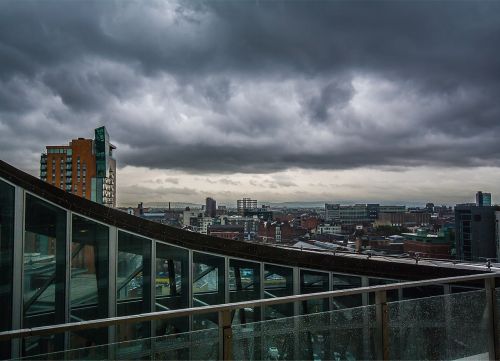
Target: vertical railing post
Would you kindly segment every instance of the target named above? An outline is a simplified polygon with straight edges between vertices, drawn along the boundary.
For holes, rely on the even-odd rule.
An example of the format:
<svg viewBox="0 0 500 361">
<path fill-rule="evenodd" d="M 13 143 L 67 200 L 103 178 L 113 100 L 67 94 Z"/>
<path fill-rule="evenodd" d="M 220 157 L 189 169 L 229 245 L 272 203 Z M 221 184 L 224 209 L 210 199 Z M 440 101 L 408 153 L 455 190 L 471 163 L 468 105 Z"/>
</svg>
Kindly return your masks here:
<svg viewBox="0 0 500 361">
<path fill-rule="evenodd" d="M 387 301 L 387 296 L 386 291 L 376 291 L 375 294 L 376 318 L 376 351 L 378 360 L 389 360 L 389 330 L 388 326 L 389 321 Z"/>
<path fill-rule="evenodd" d="M 293 327 L 294 342 L 293 347 L 293 359 L 302 359 L 302 354 L 300 346 L 300 331 L 301 327 L 300 323 L 302 319 L 299 317 L 301 314 L 301 306 L 300 302 L 294 302 L 293 306 L 294 310 Z M 301 293 L 300 275 L 300 269 L 297 267 L 293 267 L 293 294 L 297 295 Z"/>
<path fill-rule="evenodd" d="M 117 317 L 117 289 L 116 285 L 117 281 L 118 247 L 118 230 L 115 226 L 110 226 L 109 229 L 108 258 L 108 317 Z M 108 326 L 108 344 L 107 351 L 108 359 L 111 360 L 116 359 L 116 347 L 118 326 Z"/>
<path fill-rule="evenodd" d="M 12 297 L 12 330 L 21 329 L 23 325 L 23 301 L 24 255 L 24 247 L 25 199 L 25 191 L 19 187 L 15 187 L 14 229 L 13 270 Z M 17 358 L 22 356 L 22 338 L 16 338 L 12 340 L 11 353 L 12 358 Z"/>
<path fill-rule="evenodd" d="M 499 334 L 498 325 L 498 315 L 496 297 L 495 282 L 495 278 L 486 278 L 485 281 L 486 301 L 487 315 L 488 319 L 487 326 L 489 329 L 489 360 L 500 360 Z"/>
<path fill-rule="evenodd" d="M 219 325 L 219 359 L 224 360 L 233 360 L 232 339 L 231 316 L 231 310 L 226 310 L 222 311 L 219 311 L 218 315 Z"/>
</svg>

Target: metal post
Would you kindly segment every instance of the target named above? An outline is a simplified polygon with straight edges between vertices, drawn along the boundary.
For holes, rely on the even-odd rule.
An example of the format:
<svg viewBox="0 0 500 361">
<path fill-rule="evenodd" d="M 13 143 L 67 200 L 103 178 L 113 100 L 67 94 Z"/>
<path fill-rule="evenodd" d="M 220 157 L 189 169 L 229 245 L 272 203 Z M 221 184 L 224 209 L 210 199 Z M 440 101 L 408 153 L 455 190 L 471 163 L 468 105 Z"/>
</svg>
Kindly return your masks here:
<svg viewBox="0 0 500 361">
<path fill-rule="evenodd" d="M 300 346 L 300 320 L 301 322 L 300 315 L 300 302 L 293 302 L 294 312 L 294 332 L 293 359 L 301 359 L 302 357 Z M 293 271 L 293 294 L 296 295 L 300 294 L 300 269 L 294 266 Z"/>
<path fill-rule="evenodd" d="M 65 257 L 65 288 L 64 315 L 65 323 L 71 322 L 70 318 L 71 314 L 71 301 L 70 303 L 71 296 L 70 292 L 71 278 L 72 256 L 71 258 L 72 250 L 72 212 L 68 210 L 66 213 L 66 234 Z M 70 349 L 70 333 L 65 331 L 64 336 L 64 351 Z"/>
<path fill-rule="evenodd" d="M 151 298 L 150 307 L 150 312 L 156 312 L 156 247 L 157 243 L 155 240 L 151 240 L 151 251 L 150 255 L 151 259 L 150 268 L 150 278 L 151 276 L 150 285 L 150 300 Z M 150 334 L 152 346 L 154 343 L 155 345 L 154 338 L 156 335 L 156 327 L 157 321 L 150 321 Z M 175 277 L 173 283 L 175 286 Z M 170 272 L 170 267 L 169 270 Z"/>
<path fill-rule="evenodd" d="M 498 323 L 498 315 L 496 297 L 495 282 L 495 278 L 489 278 L 485 279 L 486 301 L 486 305 L 488 321 L 489 329 L 489 360 L 500 360 L 499 334 Z"/>
<path fill-rule="evenodd" d="M 118 252 L 118 231 L 116 227 L 110 226 L 109 228 L 108 271 L 108 284 L 109 288 L 108 295 L 108 317 L 116 317 L 117 313 L 117 291 L 116 284 Z M 110 326 L 108 329 L 108 359 L 111 360 L 115 359 L 115 347 L 117 326 Z"/>
<path fill-rule="evenodd" d="M 219 327 L 219 359 L 224 360 L 233 360 L 232 339 L 231 317 L 231 313 L 230 309 L 225 311 L 218 311 Z"/>
<path fill-rule="evenodd" d="M 386 291 L 376 291 L 375 294 L 376 318 L 377 331 L 376 334 L 376 347 L 377 359 L 382 360 L 389 360 L 389 344 L 388 315 L 387 296 Z"/>
<path fill-rule="evenodd" d="M 188 285 L 189 283 L 188 292 L 188 307 L 191 308 L 193 307 L 193 266 L 194 268 L 193 261 L 193 252 L 190 248 L 188 251 Z M 193 319 L 193 315 L 190 314 L 188 317 L 189 339 L 189 343 L 192 344 L 192 332 L 194 328 L 193 325 L 194 320 Z M 188 352 L 188 357 L 191 361 L 192 357 L 192 347 L 189 347 Z"/>
<path fill-rule="evenodd" d="M 372 356 L 370 351 L 371 347 L 370 336 L 370 317 L 369 298 L 369 293 L 364 291 L 361 295 L 362 300 L 363 326 L 362 331 L 363 339 L 362 337 L 363 353 L 363 359 L 370 359 Z M 369 279 L 365 276 L 361 276 L 361 287 L 369 287 Z"/>
<path fill-rule="evenodd" d="M 15 187 L 14 232 L 13 266 L 12 303 L 12 329 L 22 329 L 23 309 L 23 285 L 24 263 L 24 223 L 25 193 L 23 189 L 19 187 Z M 21 357 L 21 345 L 22 339 L 17 338 L 12 340 L 11 353 L 12 358 L 16 358 Z"/>
</svg>

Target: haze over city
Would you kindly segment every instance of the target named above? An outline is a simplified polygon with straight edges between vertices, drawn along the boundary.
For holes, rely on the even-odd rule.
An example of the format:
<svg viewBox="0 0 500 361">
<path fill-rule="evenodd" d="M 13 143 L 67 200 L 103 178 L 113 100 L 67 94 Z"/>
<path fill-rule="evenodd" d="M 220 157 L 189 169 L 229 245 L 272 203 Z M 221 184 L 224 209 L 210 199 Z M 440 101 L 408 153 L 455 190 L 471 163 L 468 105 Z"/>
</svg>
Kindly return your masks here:
<svg viewBox="0 0 500 361">
<path fill-rule="evenodd" d="M 0 158 L 36 176 L 44 145 L 63 144 L 76 137 L 90 137 L 94 128 L 105 125 L 116 148 L 118 204 L 125 205 L 141 201 L 181 201 L 202 203 L 207 195 L 230 205 L 243 196 L 271 202 L 298 201 L 428 202 L 452 204 L 472 201 L 476 189 L 500 194 L 499 141 L 500 39 L 500 3 L 491 1 L 473 2 L 291 2 L 285 1 L 259 2 L 119 2 L 1 1 L 0 12 Z"/>
</svg>

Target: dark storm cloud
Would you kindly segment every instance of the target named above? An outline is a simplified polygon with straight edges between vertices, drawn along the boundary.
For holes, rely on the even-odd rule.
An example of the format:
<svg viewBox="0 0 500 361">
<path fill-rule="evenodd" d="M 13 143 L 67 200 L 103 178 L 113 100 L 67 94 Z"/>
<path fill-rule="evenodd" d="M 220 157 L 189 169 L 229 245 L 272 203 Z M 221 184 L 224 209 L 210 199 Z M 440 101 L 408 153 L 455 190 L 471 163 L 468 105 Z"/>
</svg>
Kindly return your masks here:
<svg viewBox="0 0 500 361">
<path fill-rule="evenodd" d="M 21 163 L 20 148 L 27 148 L 33 156 L 31 167 L 45 144 L 59 144 L 78 136 L 91 136 L 93 127 L 105 124 L 118 148 L 118 164 L 208 172 L 267 172 L 294 167 L 326 169 L 343 169 L 367 166 L 466 166 L 499 165 L 500 145 L 495 136 L 500 130 L 500 104 L 497 98 L 500 91 L 500 2 L 393 2 L 195 2 L 34 1 L 0 1 L 0 150 L 2 159 Z M 280 186 L 293 186 L 293 181 L 276 182 Z"/>
</svg>

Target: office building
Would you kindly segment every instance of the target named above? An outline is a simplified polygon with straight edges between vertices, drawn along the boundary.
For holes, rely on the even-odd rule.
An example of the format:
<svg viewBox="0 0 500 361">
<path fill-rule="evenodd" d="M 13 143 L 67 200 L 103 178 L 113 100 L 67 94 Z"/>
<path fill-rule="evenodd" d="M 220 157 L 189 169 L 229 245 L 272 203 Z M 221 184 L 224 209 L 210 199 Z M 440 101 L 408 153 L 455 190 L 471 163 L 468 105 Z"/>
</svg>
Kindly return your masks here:
<svg viewBox="0 0 500 361">
<path fill-rule="evenodd" d="M 109 141 L 109 135 L 104 126 L 94 130 L 95 138 L 91 139 L 80 138 L 72 140 L 69 145 L 51 146 L 46 146 L 46 152 L 41 155 L 40 166 L 40 179 L 68 192 L 104 205 L 112 207 L 116 207 L 116 162 L 113 156 L 114 147 Z"/>
<path fill-rule="evenodd" d="M 210 197 L 207 197 L 206 199 L 206 203 L 205 212 L 207 216 L 212 218 L 216 217 L 217 213 L 217 209 L 216 200 Z"/>
<path fill-rule="evenodd" d="M 340 220 L 340 204 L 327 204 L 329 203 L 325 204 L 325 220 L 328 222 L 339 222 Z"/>
<path fill-rule="evenodd" d="M 343 225 L 358 225 L 372 223 L 377 220 L 379 213 L 402 213 L 406 211 L 406 206 L 387 206 L 376 204 L 356 204 L 352 205 L 328 204 L 325 204 L 325 222 L 340 223 Z"/>
</svg>

